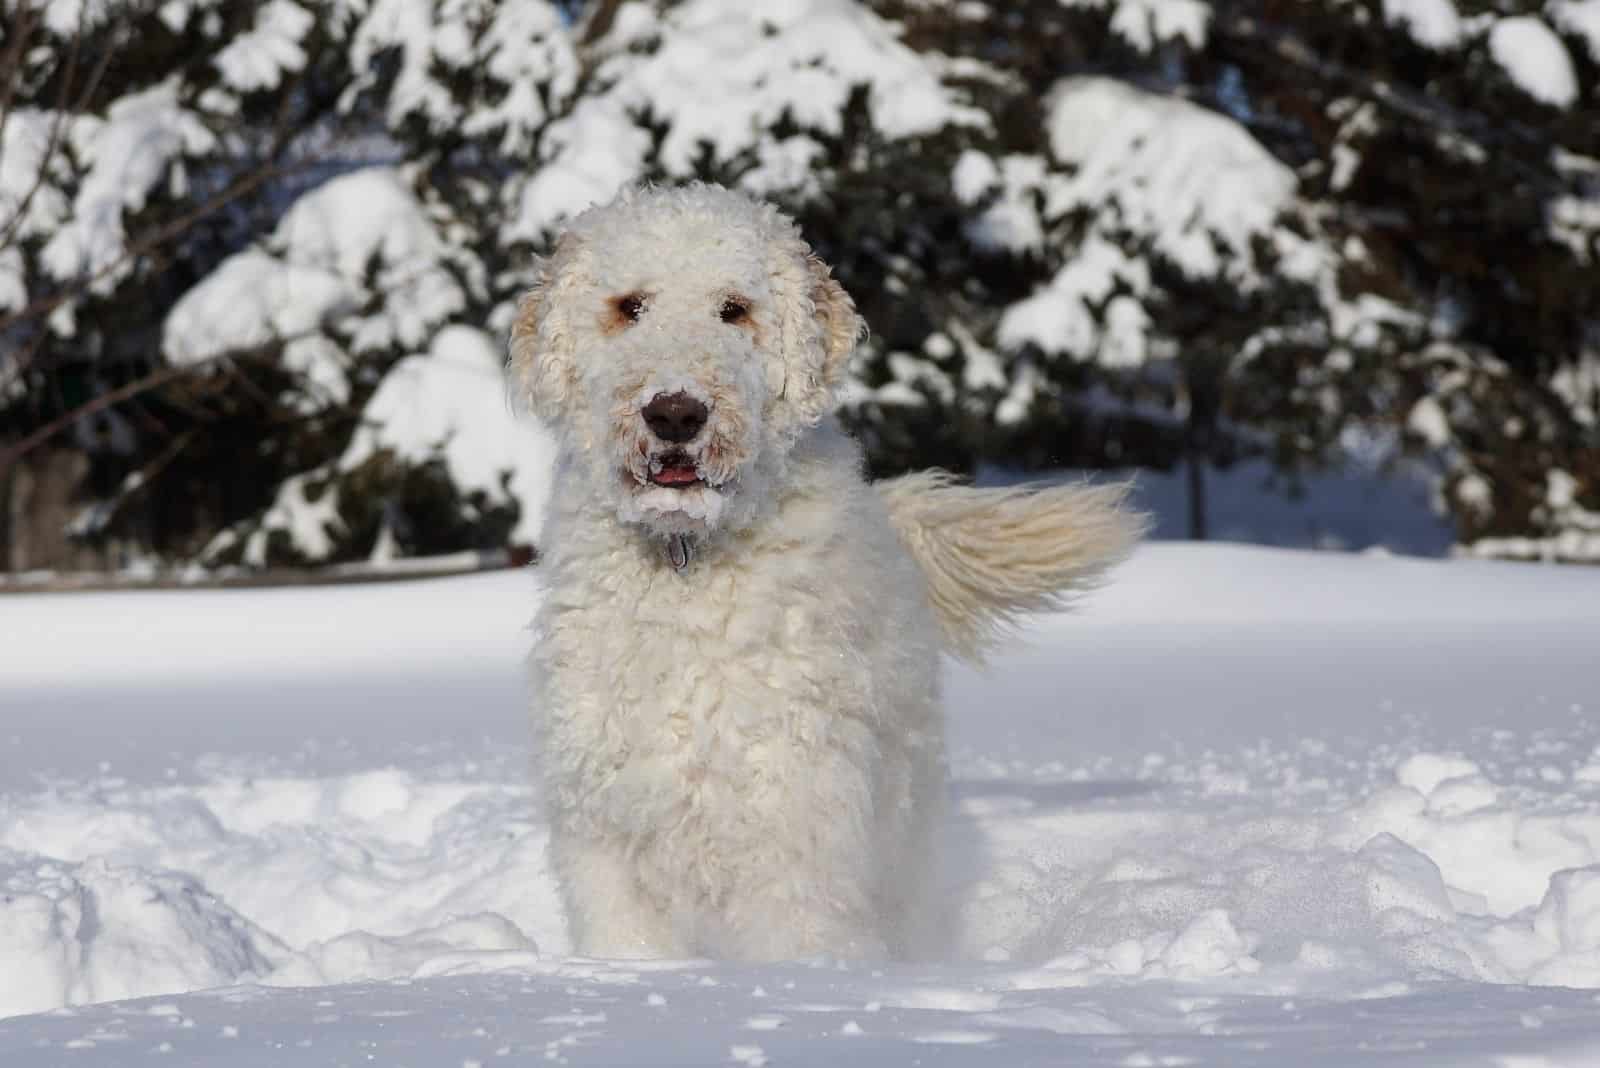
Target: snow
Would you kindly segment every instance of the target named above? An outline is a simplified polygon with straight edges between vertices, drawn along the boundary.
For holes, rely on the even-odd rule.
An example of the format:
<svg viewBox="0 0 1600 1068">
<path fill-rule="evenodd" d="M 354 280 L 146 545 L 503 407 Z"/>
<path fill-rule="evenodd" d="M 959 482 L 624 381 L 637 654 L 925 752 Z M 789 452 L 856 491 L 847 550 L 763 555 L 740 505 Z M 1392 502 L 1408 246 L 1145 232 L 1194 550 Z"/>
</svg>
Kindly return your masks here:
<svg viewBox="0 0 1600 1068">
<path fill-rule="evenodd" d="M 952 188 L 958 200 L 963 204 L 970 205 L 981 199 L 1000 179 L 1000 172 L 992 157 L 975 149 L 966 149 L 958 157 L 951 174 Z"/>
<path fill-rule="evenodd" d="M 344 354 L 317 330 L 338 324 L 356 350 L 399 344 L 421 346 L 435 327 L 465 306 L 465 292 L 445 264 L 447 253 L 443 240 L 397 168 L 372 167 L 331 179 L 299 197 L 283 216 L 265 249 L 247 249 L 228 258 L 177 301 L 163 325 L 163 354 L 175 364 L 199 363 L 233 351 L 247 351 L 275 340 L 285 341 L 283 364 L 305 375 L 309 407 L 345 402 L 349 394 Z M 375 302 L 379 306 L 365 317 L 356 313 Z"/>
<path fill-rule="evenodd" d="M 1600 196 L 1561 195 L 1551 198 L 1547 208 L 1547 222 L 1551 236 L 1569 250 L 1579 264 L 1587 265 L 1591 263 L 1591 243 L 1600 231 Z M 1600 20 L 1596 20 L 1597 46 L 1600 46 Z"/>
<path fill-rule="evenodd" d="M 1385 20 L 1390 24 L 1404 26 L 1415 41 L 1427 48 L 1437 51 L 1449 50 L 1462 42 L 1466 31 L 1461 15 L 1451 0 L 1384 0 L 1383 9 Z"/>
<path fill-rule="evenodd" d="M 1496 537 L 1479 539 L 1467 547 L 1467 551 L 1478 556 L 1514 559 L 1560 561 L 1572 563 L 1600 562 L 1600 513 L 1585 508 L 1578 500 L 1579 482 L 1572 474 L 1558 467 L 1546 471 L 1544 501 L 1537 517 L 1557 533 L 1539 537 Z"/>
<path fill-rule="evenodd" d="M 41 9 L 46 26 L 56 38 L 69 39 L 81 31 L 87 31 L 102 25 L 113 17 L 119 5 L 115 0 L 56 0 Z"/>
<path fill-rule="evenodd" d="M 549 124 L 541 138 L 552 158 L 535 172 L 521 190 L 508 227 L 508 238 L 535 241 L 562 222 L 595 204 L 608 201 L 642 173 L 651 142 L 650 132 L 632 121 L 623 108 L 606 98 L 580 98 L 570 114 Z"/>
<path fill-rule="evenodd" d="M 62 178 L 60 158 L 56 156 L 47 176 L 50 180 L 39 182 L 40 168 L 51 155 L 52 135 L 63 136 L 73 119 L 61 113 L 19 107 L 9 113 L 0 128 L 0 232 L 13 229 L 20 239 L 52 232 L 69 213 L 69 201 L 53 183 Z M 21 309 L 29 301 L 21 245 L 13 240 L 0 250 L 0 311 Z"/>
<path fill-rule="evenodd" d="M 435 326 L 463 308 L 466 300 L 460 284 L 439 262 L 445 259 L 445 244 L 399 168 L 372 167 L 330 180 L 297 200 L 282 217 L 274 236 L 290 266 L 332 273 L 352 284 L 366 279 L 375 262 L 377 267 L 370 281 L 370 293 L 384 295 L 383 310 L 360 323 L 353 342 L 358 350 L 392 344 L 422 345 Z"/>
<path fill-rule="evenodd" d="M 1526 565 L 1155 543 L 1144 549 L 1074 615 L 1042 617 L 987 672 L 948 667 L 952 777 L 940 890 L 949 939 L 919 963 L 865 966 L 820 962 L 754 967 L 696 961 L 598 962 L 571 958 L 532 797 L 521 668 L 538 569 L 377 586 L 6 596 L 0 607 L 0 1013 L 0 1062 L 99 1064 L 474 1063 L 563 1058 L 572 1063 L 897 1063 L 1282 1065 L 1590 1065 L 1600 1058 L 1600 743 L 1591 639 L 1600 617 L 1600 572 Z"/>
<path fill-rule="evenodd" d="M 427 354 L 408 357 L 389 372 L 362 413 L 363 424 L 338 462 L 340 470 L 353 470 L 380 450 L 391 450 L 398 458 L 419 464 L 437 455 L 444 461 L 454 485 L 464 493 L 481 492 L 493 501 L 510 496 L 520 505 L 520 521 L 510 537 L 520 544 L 535 544 L 544 512 L 554 465 L 555 445 L 547 433 L 512 410 L 503 373 L 503 347 L 482 331 L 464 326 L 447 326 L 438 333 Z"/>
<path fill-rule="evenodd" d="M 62 113 L 28 108 L 17 108 L 9 112 L 0 128 L 0 233 L 14 227 L 16 236 L 22 239 L 52 233 L 70 213 L 70 202 L 54 184 L 64 176 L 61 157 L 51 155 L 52 136 L 63 138 L 76 120 Z M 26 304 L 27 296 L 20 246 L 10 241 L 0 255 L 0 310 L 19 309 Z M 47 176 L 54 181 L 39 182 L 40 170 L 48 158 L 52 162 Z"/>
<path fill-rule="evenodd" d="M 1435 449 L 1444 448 L 1454 439 L 1447 415 L 1436 397 L 1423 396 L 1413 405 L 1406 417 L 1405 425 L 1407 430 Z"/>
<path fill-rule="evenodd" d="M 318 339 L 307 337 L 330 315 L 353 306 L 353 287 L 335 273 L 310 268 L 296 269 L 264 251 L 249 249 L 229 257 L 178 301 L 164 323 L 164 353 L 175 364 L 201 363 L 231 352 L 245 352 L 287 338 L 283 357 L 287 366 L 304 374 L 323 403 L 346 401 L 349 391 L 341 356 L 313 346 Z"/>
<path fill-rule="evenodd" d="M 340 529 L 338 475 L 354 472 L 382 452 L 416 467 L 438 459 L 463 497 L 480 492 L 490 504 L 516 503 L 519 520 L 508 536 L 517 544 L 535 545 L 543 520 L 555 462 L 555 442 L 542 427 L 514 412 L 503 373 L 502 347 L 489 334 L 472 327 L 452 324 L 437 331 L 426 352 L 405 357 L 387 373 L 361 412 L 361 423 L 336 463 L 287 478 L 258 525 L 245 539 L 242 561 L 249 566 L 265 565 L 271 537 L 285 535 L 291 548 L 307 560 L 325 559 L 335 547 L 331 533 Z M 392 532 L 385 526 L 373 551 L 373 559 L 388 559 L 395 551 Z M 227 531 L 213 547 L 218 551 L 232 546 L 236 534 Z"/>
<path fill-rule="evenodd" d="M 1110 78 L 1090 76 L 1065 79 L 1053 89 L 1048 103 L 1047 132 L 1053 156 L 1076 169 L 1070 181 L 1050 191 L 1046 212 L 1055 218 L 1077 208 L 1098 209 L 1149 242 L 1194 277 L 1214 275 L 1224 268 L 1215 246 L 1219 242 L 1232 257 L 1247 261 L 1252 240 L 1268 232 L 1296 194 L 1294 172 L 1277 160 L 1240 125 L 1226 117 L 1180 99 L 1150 93 Z"/>
<path fill-rule="evenodd" d="M 434 35 L 446 41 L 459 32 L 461 19 L 467 14 L 463 5 L 453 5 L 438 27 L 434 22 L 434 5 L 426 0 L 374 0 L 350 40 L 350 66 L 353 71 L 370 72 L 377 57 L 389 52 L 397 61 L 386 103 L 387 119 L 392 129 L 400 127 L 409 117 L 420 117 L 431 130 L 443 131 L 462 118 L 447 89 L 434 78 L 432 68 L 437 59 L 458 67 L 461 57 L 448 48 L 434 49 Z M 363 80 L 373 79 L 368 72 Z"/>
<path fill-rule="evenodd" d="M 1203 0 L 1119 0 L 1111 20 L 1111 30 L 1140 52 L 1149 53 L 1159 44 L 1181 40 L 1192 49 L 1198 50 L 1205 45 L 1212 7 Z"/>
<path fill-rule="evenodd" d="M 1537 16 L 1526 15 L 1499 19 L 1489 32 L 1488 44 L 1491 57 L 1520 89 L 1538 101 L 1557 108 L 1566 108 L 1574 105 L 1578 95 L 1578 82 L 1571 58 L 1561 40 L 1549 26 Z"/>
<path fill-rule="evenodd" d="M 41 254 L 43 265 L 56 280 L 88 275 L 98 278 L 92 288 L 98 293 L 110 293 L 116 281 L 129 269 L 123 213 L 141 209 L 164 178 L 171 182 L 174 195 L 182 192 L 182 170 L 172 166 L 184 156 L 204 154 L 215 146 L 215 137 L 196 116 L 180 104 L 176 77 L 148 89 L 123 96 L 111 104 L 103 121 L 81 116 L 69 126 L 71 148 L 89 165 L 77 187 L 70 220 L 55 229 Z"/>
<path fill-rule="evenodd" d="M 1582 424 L 1591 426 L 1600 421 L 1600 350 L 1591 349 L 1583 352 L 1576 361 L 1556 372 L 1551 379 L 1551 387 L 1566 403 L 1574 418 Z M 1600 222 L 1600 211 L 1597 211 L 1597 222 Z"/>
<path fill-rule="evenodd" d="M 1016 350 L 1031 342 L 1046 352 L 1061 352 L 1080 360 L 1097 358 L 1107 366 L 1126 366 L 1141 361 L 1145 351 L 1144 332 L 1148 326 L 1148 318 L 1136 301 L 1112 301 L 1107 309 L 1104 335 L 1091 309 L 1105 303 L 1116 288 L 1125 288 L 1138 295 L 1149 291 L 1148 268 L 1144 261 L 1128 256 L 1119 245 L 1097 236 L 1088 238 L 1045 286 L 1004 310 L 995 336 L 1003 348 Z M 1132 311 L 1111 311 L 1126 304 Z"/>
<path fill-rule="evenodd" d="M 480 46 L 488 54 L 482 68 L 507 89 L 499 99 L 473 111 L 463 123 L 463 132 L 476 137 L 489 130 L 503 130 L 499 148 L 513 158 L 525 153 L 550 115 L 546 101 L 556 105 L 570 97 L 577 81 L 577 62 L 560 11 L 551 3 L 523 1 L 497 4 Z"/>
<path fill-rule="evenodd" d="M 1065 6 L 1098 9 L 1112 8 L 1110 28 L 1129 45 L 1143 53 L 1149 53 L 1158 45 L 1181 40 L 1191 48 L 1198 50 L 1204 46 L 1211 15 L 1211 6 L 1203 0 L 1061 0 Z"/>
<path fill-rule="evenodd" d="M 1015 253 L 1039 252 L 1045 244 L 1043 226 L 1034 203 L 1037 194 L 1046 184 L 1046 161 L 1036 156 L 1015 154 L 1002 157 L 997 167 L 993 160 L 974 150 L 966 150 L 952 170 L 952 185 L 958 199 L 965 203 L 974 203 L 992 188 L 999 187 L 998 197 L 981 214 L 967 225 L 967 237 L 977 248 L 988 251 L 1002 249 Z"/>
<path fill-rule="evenodd" d="M 327 482 L 317 477 L 318 472 L 304 472 L 285 479 L 279 486 L 273 502 L 263 515 L 259 528 L 251 533 L 246 542 L 243 554 L 244 563 L 255 568 L 267 564 L 268 543 L 272 532 L 281 531 L 287 535 L 290 546 L 304 558 L 314 560 L 325 558 L 335 546 L 330 532 L 340 528 L 338 487 L 323 485 L 314 488 L 312 484 Z M 227 538 L 237 536 L 228 531 Z"/>
<path fill-rule="evenodd" d="M 1582 39 L 1592 59 L 1600 63 L 1600 0 L 1557 0 L 1546 8 L 1553 22 L 1561 31 Z"/>
<path fill-rule="evenodd" d="M 626 5 L 619 11 L 594 76 L 606 88 L 581 100 L 570 114 L 549 125 L 542 140 L 542 165 L 515 197 L 510 234 L 535 241 L 563 219 L 645 177 L 652 141 L 645 119 L 662 130 L 655 162 L 668 178 L 697 177 L 702 158 L 723 167 L 749 155 L 758 161 L 752 188 L 764 193 L 801 192 L 816 186 L 805 165 L 818 153 L 810 136 L 784 144 L 771 132 L 785 118 L 805 135 L 840 135 L 851 93 L 864 90 L 870 123 L 885 138 L 895 140 L 930 134 L 951 125 L 986 126 L 984 113 L 962 102 L 940 79 L 937 63 L 899 42 L 896 26 L 851 0 L 797 0 L 751 4 L 746 0 L 692 0 L 656 15 L 643 5 Z"/>
<path fill-rule="evenodd" d="M 524 155 L 553 111 L 558 111 L 570 97 L 577 80 L 577 57 L 559 6 L 542 0 L 506 0 L 500 4 L 462 3 L 439 4 L 429 0 L 379 0 L 363 10 L 351 38 L 350 67 L 356 78 L 355 92 L 371 84 L 374 61 L 386 53 L 395 59 L 394 82 L 386 96 L 386 119 L 396 131 L 415 118 L 437 133 L 456 128 L 473 137 L 501 130 L 500 148 L 510 156 Z M 486 77 L 490 82 L 468 109 L 455 99 L 445 81 Z"/>
<path fill-rule="evenodd" d="M 1014 352 L 1027 346 L 1112 368 L 1137 367 L 1156 355 L 1150 342 L 1151 320 L 1141 302 L 1152 290 L 1146 247 L 1193 277 L 1223 277 L 1243 287 L 1261 284 L 1252 246 L 1263 238 L 1276 238 L 1287 275 L 1314 275 L 1324 264 L 1300 239 L 1276 231 L 1280 217 L 1295 201 L 1296 177 L 1232 119 L 1180 99 L 1154 94 L 1109 78 L 1084 76 L 1059 81 L 1047 100 L 1046 132 L 1057 172 L 1036 157 L 1008 156 L 997 163 L 969 152 L 958 158 L 950 179 L 957 198 L 971 204 L 998 189 L 994 202 L 969 226 L 969 237 L 978 248 L 1028 252 L 1046 245 L 1046 226 L 1084 213 L 1090 221 L 1079 243 L 1048 283 L 1004 310 L 995 335 L 1000 347 Z"/>
<path fill-rule="evenodd" d="M 660 151 L 663 165 L 671 175 L 690 175 L 704 144 L 714 159 L 726 160 L 787 113 L 796 125 L 831 135 L 841 133 L 844 108 L 852 88 L 865 87 L 873 123 L 890 139 L 931 133 L 952 122 L 981 122 L 976 112 L 958 107 L 921 56 L 898 42 L 889 24 L 849 0 L 806 0 L 800 3 L 750 5 L 744 0 L 694 0 L 669 16 L 673 30 L 649 62 L 628 70 L 617 92 L 626 106 L 647 107 L 671 124 Z"/>
<path fill-rule="evenodd" d="M 252 29 L 233 38 L 213 61 L 229 86 L 245 92 L 276 88 L 284 74 L 302 69 L 307 59 L 300 43 L 314 22 L 313 16 L 300 6 L 287 0 L 271 0 L 257 11 L 255 23 Z"/>
</svg>

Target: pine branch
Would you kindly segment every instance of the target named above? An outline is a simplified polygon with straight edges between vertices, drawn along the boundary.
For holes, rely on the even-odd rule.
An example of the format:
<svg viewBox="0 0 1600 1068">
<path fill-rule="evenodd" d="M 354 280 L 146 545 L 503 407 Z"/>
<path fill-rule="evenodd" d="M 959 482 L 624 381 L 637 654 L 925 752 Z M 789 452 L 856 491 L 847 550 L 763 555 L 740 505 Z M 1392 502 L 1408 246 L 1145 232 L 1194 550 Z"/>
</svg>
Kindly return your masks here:
<svg viewBox="0 0 1600 1068">
<path fill-rule="evenodd" d="M 33 181 L 11 217 L 0 231 L 0 249 L 8 248 L 19 230 L 33 200 L 46 181 L 67 120 L 85 109 L 108 69 L 116 48 L 105 49 L 78 97 L 76 104 L 68 105 L 82 42 L 81 24 L 73 37 L 46 146 Z M 11 92 L 16 83 L 12 81 L 7 84 L 6 106 L 9 110 Z M 0 134 L 3 130 L 8 113 L 0 110 Z M 20 80 L 21 74 L 19 67 L 12 66 L 15 79 Z M 17 43 L 25 38 L 18 36 Z"/>
<path fill-rule="evenodd" d="M 0 85 L 0 134 L 2 134 L 10 115 L 18 87 L 22 79 L 22 55 L 28 40 L 31 38 L 37 17 L 33 4 L 28 0 L 20 0 L 16 9 L 16 20 L 11 29 L 11 37 L 4 54 L 0 58 L 0 68 L 9 74 Z"/>
<path fill-rule="evenodd" d="M 56 417 L 0 451 L 0 483 L 4 480 L 14 466 L 30 452 L 42 445 L 80 419 L 93 415 L 124 401 L 155 389 L 195 371 L 201 364 L 168 366 L 102 394 Z"/>
<path fill-rule="evenodd" d="M 604 36 L 610 29 L 621 6 L 621 0 L 600 0 L 595 5 L 590 15 L 584 20 L 578 39 L 579 49 L 586 49 Z"/>
<path fill-rule="evenodd" d="M 290 175 L 311 165 L 314 161 L 303 160 L 287 164 L 266 166 L 244 176 L 199 206 L 153 229 L 128 245 L 119 257 L 95 271 L 82 275 L 68 283 L 62 290 L 37 300 L 20 310 L 0 318 L 0 334 L 21 323 L 47 316 L 60 306 L 78 297 L 98 280 L 113 273 L 130 262 L 181 236 L 200 221 L 252 192 L 269 180 Z"/>
<path fill-rule="evenodd" d="M 1548 171 L 1527 161 L 1544 159 L 1549 147 L 1545 138 L 1502 116 L 1494 119 L 1452 106 L 1443 100 L 1402 87 L 1322 55 L 1295 33 L 1269 24 L 1249 14 L 1235 12 L 1217 15 L 1215 22 L 1217 43 L 1239 42 L 1257 62 L 1263 51 L 1323 83 L 1333 83 L 1437 134 L 1459 138 L 1488 153 L 1490 145 L 1500 148 L 1497 159 L 1531 182 L 1545 197 L 1563 192 L 1562 184 Z"/>
</svg>

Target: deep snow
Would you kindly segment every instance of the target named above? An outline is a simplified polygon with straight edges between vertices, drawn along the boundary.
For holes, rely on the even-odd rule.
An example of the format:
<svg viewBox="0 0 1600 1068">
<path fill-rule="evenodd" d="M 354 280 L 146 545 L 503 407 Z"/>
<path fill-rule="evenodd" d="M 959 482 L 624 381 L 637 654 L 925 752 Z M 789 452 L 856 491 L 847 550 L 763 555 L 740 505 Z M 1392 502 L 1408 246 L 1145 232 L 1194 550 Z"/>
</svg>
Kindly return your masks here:
<svg viewBox="0 0 1600 1068">
<path fill-rule="evenodd" d="M 0 602 L 0 1015 L 0 1046 L 0 1064 L 480 1064 L 548 1058 L 573 1063 L 882 1063 L 1326 1065 L 1600 1065 L 1600 766 L 1599 571 L 1213 546 L 1151 545 L 1074 615 L 1041 619 L 986 672 L 949 668 L 953 776 L 942 888 L 950 940 L 921 963 L 887 967 L 597 963 L 570 959 L 530 790 L 520 672 L 537 571 L 385 585 L 294 590 L 12 595 Z"/>
</svg>

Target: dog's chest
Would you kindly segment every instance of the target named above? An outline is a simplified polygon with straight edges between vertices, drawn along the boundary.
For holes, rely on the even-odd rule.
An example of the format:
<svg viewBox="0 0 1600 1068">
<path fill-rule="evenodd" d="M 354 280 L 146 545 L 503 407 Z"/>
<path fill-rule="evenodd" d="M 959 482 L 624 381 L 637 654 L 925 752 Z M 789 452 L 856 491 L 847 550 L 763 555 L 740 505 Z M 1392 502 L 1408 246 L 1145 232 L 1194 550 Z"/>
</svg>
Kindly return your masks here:
<svg viewBox="0 0 1600 1068">
<path fill-rule="evenodd" d="M 543 614 L 534 660 L 545 724 L 546 771 L 557 800 L 609 823 L 661 822 L 664 810 L 692 808 L 700 791 L 747 792 L 794 774 L 831 754 L 868 752 L 879 703 L 871 661 L 882 630 L 846 585 L 815 581 L 789 568 L 712 567 L 700 562 L 683 574 L 660 570 L 575 597 L 557 591 Z"/>
</svg>

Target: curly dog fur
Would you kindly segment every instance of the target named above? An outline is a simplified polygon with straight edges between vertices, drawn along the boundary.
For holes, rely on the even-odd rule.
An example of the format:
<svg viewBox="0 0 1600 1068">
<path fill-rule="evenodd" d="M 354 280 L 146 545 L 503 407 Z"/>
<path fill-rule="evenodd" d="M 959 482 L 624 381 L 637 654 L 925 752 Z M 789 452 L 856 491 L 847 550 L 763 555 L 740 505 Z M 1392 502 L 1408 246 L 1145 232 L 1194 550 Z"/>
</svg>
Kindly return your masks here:
<svg viewBox="0 0 1600 1068">
<path fill-rule="evenodd" d="M 943 729 L 937 689 L 941 649 L 974 659 L 1017 613 L 1055 606 L 1125 554 L 1139 531 L 1114 488 L 972 490 L 933 473 L 868 485 L 857 448 L 828 414 L 862 328 L 851 299 L 777 209 L 713 186 L 638 191 L 574 219 L 520 305 L 511 338 L 511 372 L 522 398 L 559 436 L 557 488 L 542 541 L 546 596 L 535 619 L 534 706 L 553 857 L 578 953 L 611 957 L 708 956 L 739 959 L 906 956 L 918 947 L 943 791 Z"/>
</svg>

